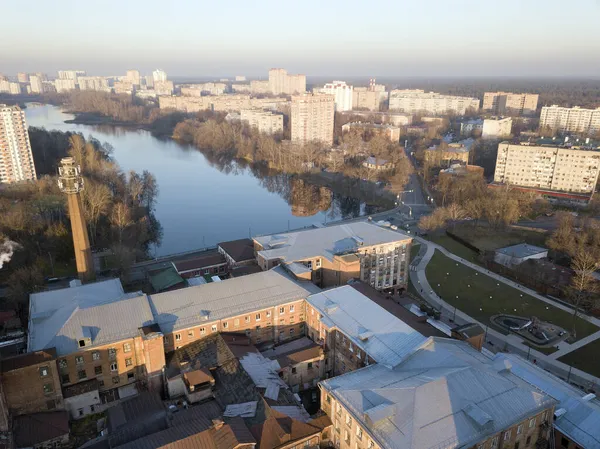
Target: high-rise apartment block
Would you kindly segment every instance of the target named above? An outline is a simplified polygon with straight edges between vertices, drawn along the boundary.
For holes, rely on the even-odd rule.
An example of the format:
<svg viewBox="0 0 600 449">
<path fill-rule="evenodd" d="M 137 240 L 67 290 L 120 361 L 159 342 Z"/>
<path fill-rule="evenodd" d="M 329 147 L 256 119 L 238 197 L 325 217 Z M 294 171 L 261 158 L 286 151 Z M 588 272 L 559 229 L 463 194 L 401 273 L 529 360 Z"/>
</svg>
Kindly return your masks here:
<svg viewBox="0 0 600 449">
<path fill-rule="evenodd" d="M 77 89 L 77 83 L 75 79 L 60 79 L 60 78 L 55 80 L 54 84 L 57 92 L 60 93 L 62 92 L 66 92 Z"/>
<path fill-rule="evenodd" d="M 241 120 L 247 122 L 251 128 L 255 128 L 260 132 L 268 134 L 272 134 L 283 133 L 283 115 L 259 109 L 243 109 L 241 112 Z"/>
<path fill-rule="evenodd" d="M 246 81 L 246 76 L 242 75 L 236 75 L 235 77 L 235 81 L 237 82 L 241 82 Z"/>
<path fill-rule="evenodd" d="M 594 193 L 600 169 L 600 151 L 573 147 L 554 145 L 531 145 L 503 142 L 499 144 L 494 179 L 495 183 L 507 184 L 548 191 L 564 192 L 589 195 Z"/>
<path fill-rule="evenodd" d="M 306 76 L 302 74 L 288 74 L 286 69 L 276 68 L 269 70 L 269 88 L 270 92 L 276 95 L 287 94 L 285 95 L 300 94 L 306 92 Z"/>
<path fill-rule="evenodd" d="M 25 113 L 17 106 L 9 106 L 0 104 L 0 183 L 11 183 L 36 179 L 36 172 L 25 117 Z"/>
<path fill-rule="evenodd" d="M 80 76 L 85 76 L 86 72 L 85 71 L 77 70 L 65 70 L 63 71 L 58 71 L 58 79 L 62 79 L 75 80 L 76 83 L 78 78 Z"/>
<path fill-rule="evenodd" d="M 505 138 L 510 136 L 512 129 L 512 118 L 510 117 L 499 118 L 493 117 L 495 118 L 486 118 L 483 123 L 482 132 L 482 137 L 490 139 L 493 138 Z"/>
<path fill-rule="evenodd" d="M 139 86 L 140 84 L 141 79 L 140 72 L 137 70 L 127 70 L 125 78 L 125 80 L 135 86 Z"/>
<path fill-rule="evenodd" d="M 549 129 L 555 132 L 564 132 L 577 133 L 587 135 L 594 135 L 600 133 L 600 107 L 596 109 L 589 109 L 577 107 L 570 108 L 554 105 L 547 107 L 542 107 L 541 112 L 539 125 L 541 130 Z"/>
<path fill-rule="evenodd" d="M 270 84 L 269 80 L 253 80 L 251 81 L 250 82 L 250 92 L 253 94 L 262 94 L 271 92 L 270 88 Z"/>
<path fill-rule="evenodd" d="M 459 115 L 465 115 L 468 109 L 477 111 L 479 108 L 479 99 L 475 98 L 448 95 L 444 95 L 432 92 L 425 92 L 422 90 L 393 90 L 390 92 L 389 105 L 389 109 L 402 112 L 412 113 L 416 113 L 420 112 L 432 115 L 439 115 L 449 113 L 453 113 Z"/>
<path fill-rule="evenodd" d="M 318 141 L 329 145 L 333 143 L 334 119 L 335 108 L 334 103 L 334 96 L 325 94 L 302 94 L 304 95 L 292 96 L 291 109 L 291 141 L 299 143 L 306 143 L 312 141 Z"/>
<path fill-rule="evenodd" d="M 41 77 L 37 75 L 31 75 L 29 78 L 31 93 L 34 94 L 40 94 L 45 92 L 45 86 L 42 77 Z"/>
<path fill-rule="evenodd" d="M 333 95 L 335 100 L 335 111 L 347 111 L 352 110 L 353 102 L 353 86 L 349 86 L 343 81 L 332 81 L 334 82 L 325 84 L 323 88 L 317 90 L 321 93 Z"/>
<path fill-rule="evenodd" d="M 17 81 L 20 83 L 28 83 L 29 81 L 29 76 L 27 73 L 19 72 L 17 75 Z"/>
<path fill-rule="evenodd" d="M 384 85 L 375 84 L 375 80 L 371 79 L 369 87 L 356 87 L 353 89 L 352 106 L 352 110 L 360 110 L 379 111 L 383 103 L 387 101 L 388 97 L 388 93 L 385 89 Z"/>
<path fill-rule="evenodd" d="M 167 76 L 166 72 L 160 69 L 158 69 L 154 71 L 153 70 L 152 77 L 155 83 L 156 82 L 162 82 L 167 81 Z"/>
<path fill-rule="evenodd" d="M 174 91 L 174 85 L 172 81 L 156 81 L 155 79 L 154 84 L 154 90 L 157 96 L 158 95 L 172 95 Z"/>
<path fill-rule="evenodd" d="M 497 115 L 513 114 L 520 115 L 532 115 L 536 113 L 539 95 L 537 94 L 529 94 L 527 93 L 519 94 L 504 92 L 485 92 L 483 100 L 483 111 L 490 112 Z"/>
<path fill-rule="evenodd" d="M 110 87 L 109 87 L 107 79 L 103 77 L 99 76 L 79 76 L 78 79 L 79 90 L 83 90 L 106 91 L 110 91 Z"/>
<path fill-rule="evenodd" d="M 21 85 L 17 82 L 11 82 L 7 80 L 0 80 L 0 93 L 8 93 L 12 95 L 17 95 L 21 94 Z"/>
</svg>

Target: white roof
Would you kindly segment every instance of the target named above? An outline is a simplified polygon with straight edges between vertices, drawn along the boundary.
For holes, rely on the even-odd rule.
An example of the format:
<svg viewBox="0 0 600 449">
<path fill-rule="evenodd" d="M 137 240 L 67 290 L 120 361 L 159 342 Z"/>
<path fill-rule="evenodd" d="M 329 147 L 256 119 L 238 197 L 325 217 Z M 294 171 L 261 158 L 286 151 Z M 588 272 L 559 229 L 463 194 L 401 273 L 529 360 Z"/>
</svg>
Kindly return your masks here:
<svg viewBox="0 0 600 449">
<path fill-rule="evenodd" d="M 380 447 L 387 449 L 438 449 L 468 447 L 553 405 L 553 399 L 537 390 L 506 370 L 504 365 L 498 367 L 489 359 L 471 347 L 468 343 L 449 339 L 431 337 L 397 367 L 390 369 L 381 364 L 372 365 L 343 375 L 322 381 L 321 385 L 352 414 Z"/>
<path fill-rule="evenodd" d="M 30 306 L 28 350 L 33 351 L 54 347 L 60 356 L 79 350 L 78 341 L 84 339 L 90 339 L 92 346 L 109 343 L 136 335 L 140 327 L 150 324 L 154 321 L 146 296 L 141 293 L 125 294 L 118 278 L 105 281 L 45 292 L 30 294 Z"/>
<path fill-rule="evenodd" d="M 152 311 L 162 331 L 166 333 L 229 317 L 240 315 L 265 308 L 306 298 L 312 293 L 320 291 L 313 283 L 293 280 L 280 266 L 267 271 L 231 279 L 220 282 L 215 282 L 157 294 L 150 295 L 149 300 Z"/>
<path fill-rule="evenodd" d="M 346 224 L 279 234 L 257 237 L 253 239 L 264 248 L 257 253 L 268 260 L 273 259 L 281 259 L 287 262 L 299 261 L 321 256 L 331 261 L 335 255 L 355 252 L 362 247 L 384 244 L 388 244 L 411 239 L 408 235 L 387 229 L 365 222 L 355 222 Z"/>
<path fill-rule="evenodd" d="M 396 366 L 417 347 L 426 341 L 426 337 L 387 311 L 351 286 L 343 286 L 309 296 L 307 300 L 314 307 L 319 310 L 322 316 L 321 321 L 330 328 L 337 328 L 374 359 L 377 363 L 390 367 Z"/>
<path fill-rule="evenodd" d="M 600 447 L 600 400 L 584 398 L 586 393 L 575 388 L 558 378 L 518 356 L 511 354 L 498 353 L 494 358 L 510 360 L 512 367 L 512 372 L 524 380 L 558 401 L 556 411 L 563 408 L 566 412 L 554 420 L 554 426 L 562 433 L 566 435 L 581 447 L 586 448 L 593 448 Z"/>
</svg>

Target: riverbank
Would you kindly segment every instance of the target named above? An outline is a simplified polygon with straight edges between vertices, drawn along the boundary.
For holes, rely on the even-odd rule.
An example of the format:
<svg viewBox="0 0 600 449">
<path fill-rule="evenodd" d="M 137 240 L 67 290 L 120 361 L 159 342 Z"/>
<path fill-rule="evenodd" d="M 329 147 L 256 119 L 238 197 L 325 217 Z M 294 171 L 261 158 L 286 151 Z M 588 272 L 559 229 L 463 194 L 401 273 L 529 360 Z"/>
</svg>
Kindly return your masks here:
<svg viewBox="0 0 600 449">
<path fill-rule="evenodd" d="M 141 129 L 149 131 L 152 131 L 148 125 L 136 123 L 115 120 L 113 118 L 96 113 L 86 112 L 78 112 L 62 109 L 66 113 L 76 116 L 73 119 L 65 120 L 64 123 L 93 126 L 111 126 L 122 127 L 130 129 Z"/>
</svg>

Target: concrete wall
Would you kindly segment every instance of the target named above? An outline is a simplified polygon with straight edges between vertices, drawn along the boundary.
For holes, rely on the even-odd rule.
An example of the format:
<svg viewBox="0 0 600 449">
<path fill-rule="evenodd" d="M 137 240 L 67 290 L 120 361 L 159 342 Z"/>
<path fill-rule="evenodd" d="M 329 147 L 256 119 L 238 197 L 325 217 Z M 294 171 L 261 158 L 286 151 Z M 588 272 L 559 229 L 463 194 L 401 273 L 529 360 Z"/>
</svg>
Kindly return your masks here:
<svg viewBox="0 0 600 449">
<path fill-rule="evenodd" d="M 100 411 L 101 404 L 98 390 L 88 392 L 65 399 L 65 408 L 69 413 L 72 419 L 78 419 L 92 413 Z"/>
</svg>

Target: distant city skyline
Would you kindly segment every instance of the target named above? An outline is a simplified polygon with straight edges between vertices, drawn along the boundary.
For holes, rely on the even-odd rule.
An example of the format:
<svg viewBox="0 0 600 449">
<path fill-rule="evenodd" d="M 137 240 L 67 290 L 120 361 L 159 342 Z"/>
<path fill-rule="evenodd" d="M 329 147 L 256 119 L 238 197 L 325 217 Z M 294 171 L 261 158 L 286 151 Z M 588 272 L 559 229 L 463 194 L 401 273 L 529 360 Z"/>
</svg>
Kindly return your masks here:
<svg viewBox="0 0 600 449">
<path fill-rule="evenodd" d="M 146 75 L 160 67 L 172 77 L 182 76 L 231 77 L 237 74 L 265 78 L 270 67 L 285 67 L 292 73 L 302 73 L 311 76 L 436 76 L 459 77 L 505 76 L 529 77 L 542 76 L 597 77 L 600 72 L 600 31 L 595 23 L 600 13 L 600 1 L 584 0 L 569 3 L 559 0 L 548 0 L 543 3 L 508 0 L 501 3 L 433 0 L 425 2 L 376 2 L 342 1 L 320 2 L 309 0 L 300 5 L 266 0 L 259 4 L 233 0 L 226 5 L 178 1 L 167 4 L 153 0 L 106 1 L 100 6 L 88 2 L 66 0 L 58 2 L 35 2 L 34 7 L 25 10 L 17 1 L 2 6 L 3 25 L 0 35 L 1 72 L 14 76 L 19 71 L 53 73 L 62 69 L 82 69 L 93 75 L 117 75 L 133 67 Z"/>
</svg>

